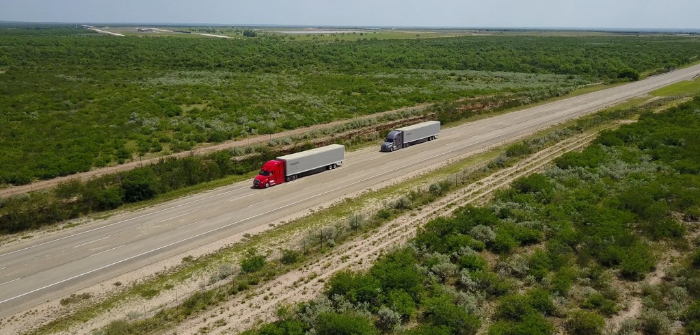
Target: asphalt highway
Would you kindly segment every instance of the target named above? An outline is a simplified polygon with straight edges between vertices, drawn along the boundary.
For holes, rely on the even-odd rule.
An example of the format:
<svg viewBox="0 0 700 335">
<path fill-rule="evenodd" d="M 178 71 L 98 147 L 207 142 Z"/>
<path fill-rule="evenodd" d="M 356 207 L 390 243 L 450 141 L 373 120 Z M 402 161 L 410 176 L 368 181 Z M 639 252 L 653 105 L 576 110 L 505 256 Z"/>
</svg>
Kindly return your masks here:
<svg viewBox="0 0 700 335">
<path fill-rule="evenodd" d="M 345 162 L 340 168 L 312 175 L 267 189 L 251 189 L 252 180 L 187 197 L 142 210 L 117 215 L 104 220 L 0 247 L 0 319 L 31 308 L 45 301 L 66 296 L 73 292 L 118 275 L 173 256 L 256 226 L 277 222 L 282 218 L 354 192 L 364 190 L 389 180 L 398 179 L 409 173 L 479 149 L 529 133 L 595 111 L 676 82 L 690 79 L 700 73 L 700 65 L 691 67 L 628 84 L 474 122 L 443 130 L 438 139 L 390 153 L 379 152 L 379 147 L 347 153 Z"/>
</svg>

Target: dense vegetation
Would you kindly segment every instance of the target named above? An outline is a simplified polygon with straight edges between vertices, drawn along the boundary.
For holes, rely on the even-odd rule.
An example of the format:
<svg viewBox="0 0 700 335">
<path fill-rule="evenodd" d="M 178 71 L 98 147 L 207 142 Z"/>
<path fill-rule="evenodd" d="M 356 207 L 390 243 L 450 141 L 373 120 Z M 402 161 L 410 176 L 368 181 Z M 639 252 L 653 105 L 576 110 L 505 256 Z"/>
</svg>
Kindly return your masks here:
<svg viewBox="0 0 700 335">
<path fill-rule="evenodd" d="M 573 37 L 481 36 L 437 39 L 389 40 L 364 39 L 354 42 L 291 42 L 271 37 L 259 37 L 234 40 L 177 38 L 117 37 L 99 35 L 82 29 L 62 28 L 36 29 L 3 27 L 0 31 L 0 165 L 0 184 L 24 184 L 36 179 L 46 179 L 130 160 L 135 157 L 188 150 L 203 142 L 218 142 L 253 134 L 268 133 L 427 102 L 452 101 L 467 97 L 509 93 L 528 95 L 532 101 L 563 94 L 587 82 L 636 79 L 642 73 L 667 70 L 697 59 L 700 43 L 697 38 L 612 36 L 598 37 Z"/>
<path fill-rule="evenodd" d="M 409 244 L 384 256 L 366 272 L 340 272 L 330 279 L 322 298 L 280 311 L 280 320 L 250 332 L 254 334 L 356 334 L 475 334 L 487 316 L 491 321 L 486 328 L 488 334 L 604 334 L 605 319 L 620 312 L 622 304 L 619 281 L 635 282 L 645 278 L 671 248 L 683 255 L 666 273 L 666 279 L 661 285 L 644 285 L 641 313 L 623 321 L 617 330 L 617 334 L 668 334 L 673 330 L 695 335 L 699 332 L 700 270 L 700 239 L 697 235 L 700 216 L 700 98 L 663 113 L 643 115 L 637 123 L 604 133 L 583 152 L 565 154 L 548 171 L 519 179 L 510 189 L 500 192 L 487 207 L 460 207 L 452 217 L 435 219 L 427 224 Z"/>
</svg>

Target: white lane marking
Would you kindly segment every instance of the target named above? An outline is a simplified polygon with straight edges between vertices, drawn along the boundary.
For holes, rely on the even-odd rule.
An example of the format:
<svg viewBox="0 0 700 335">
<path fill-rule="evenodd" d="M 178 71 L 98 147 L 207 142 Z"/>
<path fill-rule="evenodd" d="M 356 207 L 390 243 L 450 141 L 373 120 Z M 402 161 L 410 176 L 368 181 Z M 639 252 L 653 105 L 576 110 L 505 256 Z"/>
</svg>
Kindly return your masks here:
<svg viewBox="0 0 700 335">
<path fill-rule="evenodd" d="M 253 195 L 256 193 L 253 193 L 240 197 L 227 200 L 225 201 L 229 202 L 233 202 L 237 200 L 242 199 Z"/>
<path fill-rule="evenodd" d="M 242 187 L 244 188 L 239 188 L 206 197 L 166 208 L 160 210 L 135 217 L 92 229 L 53 240 L 45 242 L 3 254 L 0 254 L 0 257 L 2 257 L 23 251 L 35 248 L 41 246 L 84 234 L 94 231 L 102 229 L 115 225 L 126 222 L 156 214 L 165 211 L 180 207 L 212 198 L 229 193 L 240 190 L 246 189 L 248 187 Z"/>
<path fill-rule="evenodd" d="M 37 289 L 0 301 L 0 304 L 7 302 L 38 291 L 57 285 L 106 268 L 156 251 L 208 234 L 231 226 L 275 211 L 284 208 L 291 206 L 296 204 L 343 188 L 349 186 L 366 181 L 377 176 L 372 176 L 344 186 L 343 186 L 300 200 L 296 202 L 285 205 L 272 210 L 268 211 L 216 228 L 210 230 L 187 238 L 179 241 L 173 242 L 155 249 L 138 254 L 119 261 L 114 262 L 90 271 L 83 273 Z M 427 160 L 437 157 L 489 140 L 488 138 L 480 141 L 439 154 L 429 157 L 425 159 L 408 165 L 409 166 L 421 163 Z M 173 208 L 183 206 L 181 205 L 171 207 Z"/>
<path fill-rule="evenodd" d="M 193 222 L 188 224 L 177 228 L 175 229 L 177 230 L 193 225 L 201 222 L 205 220 L 203 219 L 195 222 Z"/>
<path fill-rule="evenodd" d="M 350 176 L 366 171 L 364 170 L 359 170 L 361 171 L 354 172 L 348 175 L 349 176 Z"/>
<path fill-rule="evenodd" d="M 105 253 L 113 250 L 118 249 L 126 245 L 121 245 L 107 250 L 102 251 L 92 255 L 85 257 L 87 258 L 99 255 L 103 253 Z"/>
<path fill-rule="evenodd" d="M 380 152 L 380 150 L 378 149 L 375 151 L 371 151 L 364 153 L 351 156 L 354 157 L 352 158 L 367 156 L 365 155 L 375 154 L 376 152 Z"/>
<path fill-rule="evenodd" d="M 111 236 L 106 236 L 104 237 L 99 239 L 84 243 L 75 246 L 72 248 L 76 248 L 93 243 L 99 241 L 109 238 Z"/>
<path fill-rule="evenodd" d="M 21 279 L 22 278 L 16 278 L 16 279 L 0 284 L 0 286 L 1 286 L 17 281 Z"/>
<path fill-rule="evenodd" d="M 190 211 L 170 218 L 164 219 L 160 221 L 153 223 L 153 225 L 157 225 L 157 224 L 161 223 L 174 219 L 187 215 L 191 213 L 191 211 Z"/>
</svg>

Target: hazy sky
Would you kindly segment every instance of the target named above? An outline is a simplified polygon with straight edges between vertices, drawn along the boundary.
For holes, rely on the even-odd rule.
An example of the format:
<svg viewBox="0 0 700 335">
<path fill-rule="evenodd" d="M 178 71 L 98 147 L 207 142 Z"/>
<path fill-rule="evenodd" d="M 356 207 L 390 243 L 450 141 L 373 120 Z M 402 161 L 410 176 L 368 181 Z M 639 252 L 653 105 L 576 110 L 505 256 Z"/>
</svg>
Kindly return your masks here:
<svg viewBox="0 0 700 335">
<path fill-rule="evenodd" d="M 186 23 L 237 24 L 261 24 L 319 26 L 389 26 L 524 27 L 600 28 L 675 28 L 700 29 L 700 0 L 466 0 L 262 0 L 84 0 L 0 0 L 0 21 L 59 22 Z"/>
</svg>

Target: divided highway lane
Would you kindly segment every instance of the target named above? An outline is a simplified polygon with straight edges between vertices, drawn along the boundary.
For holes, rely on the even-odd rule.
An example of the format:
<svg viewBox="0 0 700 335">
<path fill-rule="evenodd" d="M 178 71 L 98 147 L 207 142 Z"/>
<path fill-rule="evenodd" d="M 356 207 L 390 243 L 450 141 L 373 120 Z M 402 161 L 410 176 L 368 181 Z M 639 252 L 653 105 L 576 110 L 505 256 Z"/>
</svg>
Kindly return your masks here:
<svg viewBox="0 0 700 335">
<path fill-rule="evenodd" d="M 378 184 L 461 155 L 594 111 L 680 80 L 689 79 L 700 72 L 699 65 L 642 81 L 491 118 L 443 130 L 438 140 L 418 145 L 391 153 L 380 153 L 376 147 L 347 154 L 345 164 L 339 169 L 328 171 L 264 190 L 250 189 L 250 180 L 132 213 L 121 214 L 99 222 L 0 247 L 0 318 L 32 307 L 44 301 L 65 296 L 79 289 L 212 242 L 259 225 L 266 225 L 287 216 Z"/>
</svg>

